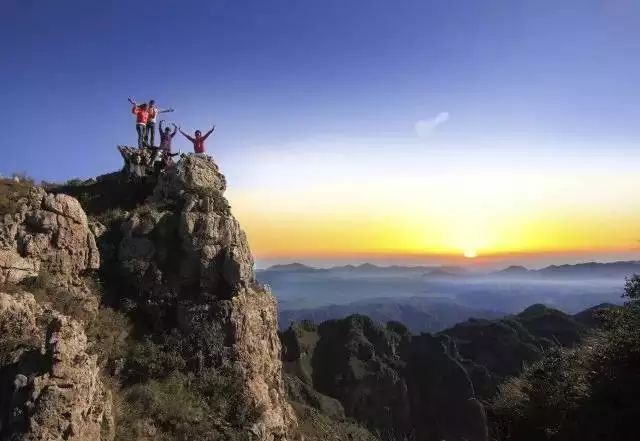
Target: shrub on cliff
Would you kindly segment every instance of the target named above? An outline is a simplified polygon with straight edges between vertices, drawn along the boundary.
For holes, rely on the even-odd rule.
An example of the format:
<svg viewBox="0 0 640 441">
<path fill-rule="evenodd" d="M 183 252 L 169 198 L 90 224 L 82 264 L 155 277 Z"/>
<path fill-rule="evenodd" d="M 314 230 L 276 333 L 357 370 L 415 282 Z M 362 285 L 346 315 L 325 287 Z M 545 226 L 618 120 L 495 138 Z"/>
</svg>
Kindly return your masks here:
<svg viewBox="0 0 640 441">
<path fill-rule="evenodd" d="M 0 215 L 11 214 L 17 210 L 19 201 L 22 198 L 27 196 L 31 187 L 33 186 L 33 181 L 29 179 L 15 181 L 11 179 L 0 179 Z"/>
<path fill-rule="evenodd" d="M 261 410 L 253 408 L 245 402 L 237 392 L 240 388 L 238 376 L 227 370 L 207 369 L 199 374 L 175 372 L 164 378 L 153 380 L 124 389 L 118 393 L 117 408 L 117 427 L 116 440 L 140 439 L 144 434 L 158 440 L 207 440 L 216 439 L 232 441 L 248 440 L 248 430 L 259 415 Z"/>
<path fill-rule="evenodd" d="M 555 349 L 548 352 L 543 359 L 525 369 L 520 376 L 507 380 L 500 388 L 500 394 L 492 401 L 489 411 L 496 440 L 536 441 L 541 439 L 594 441 L 599 440 L 631 441 L 637 439 L 636 421 L 640 416 L 640 405 L 637 400 L 640 388 L 640 276 L 634 276 L 626 282 L 625 296 L 628 300 L 624 307 L 612 309 L 606 312 L 604 329 L 588 339 L 576 349 Z"/>
</svg>

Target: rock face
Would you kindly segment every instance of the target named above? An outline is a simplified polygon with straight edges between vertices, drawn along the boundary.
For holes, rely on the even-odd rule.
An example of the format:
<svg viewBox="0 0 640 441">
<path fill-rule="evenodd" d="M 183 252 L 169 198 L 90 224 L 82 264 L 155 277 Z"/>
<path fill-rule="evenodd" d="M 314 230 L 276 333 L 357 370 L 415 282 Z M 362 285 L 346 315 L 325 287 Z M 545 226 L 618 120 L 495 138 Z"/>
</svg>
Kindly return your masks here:
<svg viewBox="0 0 640 441">
<path fill-rule="evenodd" d="M 401 324 L 391 322 L 385 327 L 377 324 L 367 317 L 354 315 L 341 320 L 331 320 L 318 325 L 310 323 L 296 323 L 281 335 L 285 349 L 283 355 L 286 372 L 319 393 L 336 399 L 342 404 L 345 413 L 388 437 L 421 441 L 438 441 L 444 439 L 451 441 L 484 441 L 488 439 L 486 419 L 482 405 L 476 400 L 472 383 L 463 366 L 452 342 L 446 338 L 427 335 L 411 336 Z M 307 392 L 303 397 L 304 404 L 323 410 L 323 402 Z"/>
<path fill-rule="evenodd" d="M 81 324 L 45 306 L 37 304 L 33 296 L 27 293 L 10 295 L 0 292 L 0 340 L 4 365 L 0 373 L 3 393 L 0 398 L 1 438 L 16 440 L 112 440 L 114 433 L 113 417 L 111 411 L 111 395 L 100 379 L 96 356 L 87 355 L 87 339 Z"/>
<path fill-rule="evenodd" d="M 525 364 L 532 364 L 543 356 L 545 350 L 558 345 L 570 347 L 578 343 L 586 333 L 589 328 L 572 316 L 543 305 L 532 305 L 519 314 L 497 320 L 471 319 L 446 330 L 442 333 L 453 338 L 460 353 L 464 359 L 465 367 L 471 377 L 477 392 L 482 398 L 490 398 L 496 393 L 497 387 L 505 378 L 519 374 Z"/>
<path fill-rule="evenodd" d="M 99 268 L 100 258 L 94 235 L 89 228 L 87 217 L 77 200 L 65 194 L 48 194 L 40 187 L 32 186 L 27 196 L 18 200 L 14 211 L 3 215 L 0 219 L 0 284 L 17 283 L 41 275 L 46 275 L 48 285 L 64 292 L 69 302 L 75 302 L 91 316 L 98 308 L 98 298 L 91 294 L 81 276 L 85 271 Z"/>
<path fill-rule="evenodd" d="M 20 201 L 16 213 L 7 213 L 0 221 L 0 283 L 15 282 L 37 275 L 39 270 L 44 269 L 51 273 L 68 274 L 76 275 L 87 269 L 95 269 L 99 267 L 100 259 L 93 234 L 89 231 L 87 218 L 82 208 L 76 199 L 62 194 L 47 194 L 42 188 L 34 186 L 28 196 Z"/>
<path fill-rule="evenodd" d="M 160 176 L 152 196 L 145 205 L 133 211 L 120 226 L 120 239 L 115 245 L 115 260 L 124 281 L 124 291 L 135 294 L 132 300 L 149 325 L 149 331 L 157 333 L 174 327 L 190 339 L 190 345 L 181 353 L 196 370 L 230 364 L 241 378 L 243 400 L 259 414 L 247 431 L 257 440 L 288 440 L 297 438 L 297 422 L 292 410 L 286 399 L 280 360 L 281 347 L 277 332 L 276 302 L 271 293 L 255 281 L 253 260 L 246 237 L 223 195 L 226 183 L 216 164 L 206 156 L 188 155 Z"/>
</svg>

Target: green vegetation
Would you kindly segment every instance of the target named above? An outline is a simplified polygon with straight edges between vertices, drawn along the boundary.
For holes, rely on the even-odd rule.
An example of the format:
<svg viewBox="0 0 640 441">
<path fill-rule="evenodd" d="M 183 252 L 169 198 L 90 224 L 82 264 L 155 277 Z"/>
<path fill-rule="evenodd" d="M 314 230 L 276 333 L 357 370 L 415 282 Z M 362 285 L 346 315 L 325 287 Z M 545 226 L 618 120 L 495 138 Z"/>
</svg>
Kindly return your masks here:
<svg viewBox="0 0 640 441">
<path fill-rule="evenodd" d="M 90 349 L 90 353 L 97 354 L 99 358 L 99 362 L 104 365 L 111 360 L 116 360 L 121 358 L 125 355 L 127 346 L 127 340 L 131 327 L 129 320 L 124 314 L 109 307 L 100 307 L 96 315 L 88 324 L 86 328 L 87 338 L 91 344 Z"/>
<path fill-rule="evenodd" d="M 232 380 L 236 377 L 231 371 L 208 369 L 198 374 L 174 372 L 161 379 L 154 379 L 122 389 L 118 394 L 117 407 L 117 427 L 116 440 L 130 440 L 148 437 L 157 440 L 207 440 L 216 439 L 234 441 L 249 440 L 246 430 L 256 420 L 260 410 L 251 408 L 239 398 L 237 392 L 241 387 Z"/>
<path fill-rule="evenodd" d="M 541 360 L 526 368 L 522 374 L 503 383 L 497 396 L 491 403 L 488 410 L 492 423 L 494 439 L 502 441 L 576 440 L 588 441 L 602 440 L 631 441 L 637 439 L 636 421 L 640 416 L 640 403 L 636 400 L 640 390 L 640 332 L 640 275 L 628 279 L 625 288 L 625 296 L 628 300 L 624 307 L 611 309 L 605 313 L 603 329 L 585 340 L 583 344 L 574 349 L 550 349 Z"/>
<path fill-rule="evenodd" d="M 297 416 L 300 430 L 306 441 L 341 441 L 345 440 L 360 441 L 379 441 L 380 439 L 367 430 L 351 420 L 339 420 L 332 418 L 313 408 L 293 401 L 292 405 Z M 390 439 L 387 441 L 397 441 Z"/>
<path fill-rule="evenodd" d="M 0 216 L 7 214 L 14 214 L 18 209 L 20 199 L 28 196 L 30 190 L 33 186 L 33 181 L 29 179 L 20 179 L 17 182 L 12 179 L 0 179 Z"/>
</svg>

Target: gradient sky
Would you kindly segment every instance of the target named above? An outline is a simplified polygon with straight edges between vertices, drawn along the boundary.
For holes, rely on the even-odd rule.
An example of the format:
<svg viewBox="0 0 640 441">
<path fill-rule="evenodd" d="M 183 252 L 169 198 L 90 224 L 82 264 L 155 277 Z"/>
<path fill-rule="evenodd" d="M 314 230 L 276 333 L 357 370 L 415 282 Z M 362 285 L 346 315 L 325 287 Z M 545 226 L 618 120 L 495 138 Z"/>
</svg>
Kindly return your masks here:
<svg viewBox="0 0 640 441">
<path fill-rule="evenodd" d="M 189 131 L 216 123 L 218 128 L 207 147 L 227 175 L 234 212 L 246 229 L 259 262 L 302 260 L 313 262 L 359 261 L 424 262 L 475 252 L 485 260 L 538 263 L 639 257 L 640 223 L 640 2 L 629 0 L 402 0 L 238 0 L 172 1 L 0 0 L 0 114 L 4 131 L 0 145 L 0 174 L 24 171 L 38 179 L 58 181 L 101 174 L 121 167 L 115 145 L 136 141 L 127 96 L 176 108 L 173 118 Z M 177 140 L 176 148 L 189 149 L 184 140 Z"/>
</svg>

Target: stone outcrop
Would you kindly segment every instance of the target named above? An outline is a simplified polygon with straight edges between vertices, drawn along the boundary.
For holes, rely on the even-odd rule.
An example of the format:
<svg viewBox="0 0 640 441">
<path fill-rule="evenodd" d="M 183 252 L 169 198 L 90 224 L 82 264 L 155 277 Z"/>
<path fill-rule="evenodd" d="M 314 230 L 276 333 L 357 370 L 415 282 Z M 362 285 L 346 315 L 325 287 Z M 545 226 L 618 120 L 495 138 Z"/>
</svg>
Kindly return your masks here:
<svg viewBox="0 0 640 441">
<path fill-rule="evenodd" d="M 47 306 L 38 304 L 30 293 L 12 294 L 0 293 L 0 341 L 4 363 L 0 375 L 3 393 L 0 400 L 1 439 L 24 440 L 49 440 L 104 441 L 113 439 L 114 430 L 110 393 L 101 380 L 96 355 L 87 354 L 87 340 L 82 324 L 63 315 Z"/>
<path fill-rule="evenodd" d="M 6 214 L 0 221 L 0 283 L 11 282 L 19 282 L 25 278 L 37 275 L 39 270 L 44 269 L 51 273 L 77 275 L 88 269 L 95 269 L 99 267 L 100 260 L 94 237 L 90 231 L 85 213 L 76 199 L 62 194 L 48 194 L 42 188 L 34 186 L 28 196 L 19 201 L 16 212 Z"/>
<path fill-rule="evenodd" d="M 254 264 L 246 237 L 223 195 L 226 185 L 225 179 L 211 159 L 202 155 L 186 155 L 174 166 L 159 175 L 157 184 L 146 204 L 132 211 L 120 225 L 120 240 L 114 246 L 116 263 L 125 284 L 123 292 L 133 293 L 131 299 L 148 324 L 150 332 L 159 333 L 174 327 L 193 341 L 182 355 L 195 370 L 229 364 L 239 374 L 243 401 L 259 415 L 247 430 L 257 440 L 290 440 L 298 437 L 296 418 L 286 399 L 280 360 L 281 347 L 277 332 L 276 301 L 269 291 L 255 281 Z"/>
<path fill-rule="evenodd" d="M 295 324 L 281 335 L 284 347 L 283 356 L 286 372 L 317 392 L 336 399 L 343 405 L 345 414 L 391 438 L 425 441 L 484 441 L 488 439 L 486 417 L 482 406 L 475 397 L 474 389 L 452 341 L 444 337 L 433 337 L 427 334 L 412 336 L 401 324 L 390 322 L 385 328 L 364 316 L 355 315 L 339 320 L 331 320 L 318 325 L 307 322 Z M 321 402 L 313 395 L 299 388 L 290 392 L 292 398 L 326 413 Z"/>
<path fill-rule="evenodd" d="M 5 213 L 0 220 L 0 284 L 11 283 L 15 284 L 39 276 L 45 278 L 49 289 L 55 289 L 63 293 L 69 302 L 74 302 L 90 316 L 97 310 L 99 299 L 90 292 L 82 277 L 85 272 L 99 268 L 100 258 L 94 235 L 90 230 L 87 216 L 78 201 L 72 197 L 64 194 L 52 194 L 37 186 L 32 186 L 28 194 L 16 202 L 15 210 L 11 213 Z"/>
<path fill-rule="evenodd" d="M 406 365 L 404 371 L 412 417 L 412 427 L 418 435 L 416 439 L 433 440 L 488 441 L 488 425 L 484 408 L 476 397 L 473 384 L 463 365 L 455 345 L 452 340 L 444 336 L 434 336 L 427 334 L 413 337 L 405 355 Z"/>
<path fill-rule="evenodd" d="M 575 317 L 542 305 L 532 305 L 519 314 L 495 320 L 472 319 L 458 324 L 442 332 L 454 339 L 457 348 L 464 360 L 464 366 L 471 377 L 477 394 L 484 399 L 488 399 L 495 395 L 498 385 L 507 378 L 518 375 L 525 365 L 529 365 L 542 358 L 546 350 L 558 346 L 572 347 L 580 342 L 589 329 Z"/>
<path fill-rule="evenodd" d="M 155 178 L 169 166 L 173 164 L 173 157 L 178 156 L 178 153 L 174 154 L 167 153 L 163 150 L 158 148 L 141 148 L 126 146 L 118 146 L 118 149 L 124 161 L 123 172 L 124 177 L 128 179 L 138 180 L 151 177 Z"/>
</svg>

